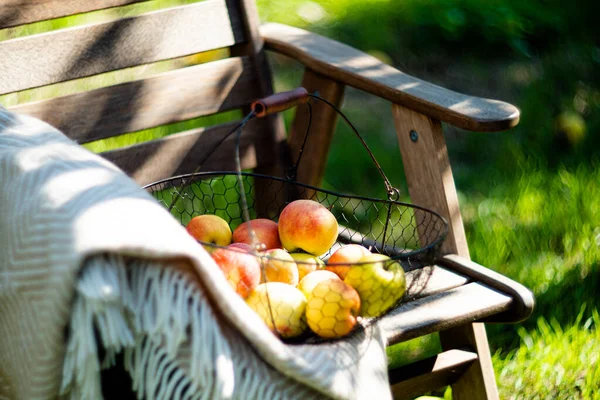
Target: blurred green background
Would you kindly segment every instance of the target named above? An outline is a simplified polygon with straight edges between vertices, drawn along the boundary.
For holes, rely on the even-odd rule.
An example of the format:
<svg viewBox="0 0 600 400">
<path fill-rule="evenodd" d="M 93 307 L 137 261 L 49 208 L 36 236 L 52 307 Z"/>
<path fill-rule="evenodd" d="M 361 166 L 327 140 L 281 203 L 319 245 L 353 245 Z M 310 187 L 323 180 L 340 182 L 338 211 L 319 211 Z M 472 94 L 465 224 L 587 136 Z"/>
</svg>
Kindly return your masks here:
<svg viewBox="0 0 600 400">
<path fill-rule="evenodd" d="M 348 0 L 294 1 L 258 0 L 261 19 L 298 26 L 357 47 L 410 74 L 460 92 L 511 102 L 522 111 L 519 127 L 502 133 L 475 133 L 444 127 L 472 259 L 523 283 L 535 293 L 537 303 L 533 317 L 520 325 L 486 325 L 501 399 L 600 399 L 600 250 L 600 161 L 600 23 L 600 3 L 594 0 L 526 2 L 519 0 L 378 0 L 364 1 Z M 366 139 L 394 185 L 406 190 L 389 103 L 348 89 L 343 109 Z M 386 196 L 377 171 L 351 132 L 341 122 L 334 138 L 324 184 L 345 192 Z M 437 337 L 429 336 L 389 349 L 393 362 L 401 364 L 411 357 L 420 357 L 438 349 Z M 290 60 L 275 58 L 276 88 L 281 91 L 299 84 L 301 71 Z M 451 397 L 449 391 L 437 395 Z"/>
<path fill-rule="evenodd" d="M 521 110 L 521 124 L 510 131 L 497 133 L 470 132 L 444 127 L 472 259 L 506 275 L 534 290 L 537 303 L 533 317 L 519 325 L 486 325 L 501 399 L 600 399 L 600 250 L 600 136 L 600 23 L 600 4 L 597 0 L 528 2 L 520 0 L 314 0 L 257 0 L 261 20 L 290 24 L 337 39 L 369 53 L 407 73 L 459 92 L 511 102 Z M 407 192 L 389 103 L 348 88 L 342 109 L 356 125 L 394 185 Z M 346 126 L 340 123 L 332 144 L 323 186 L 347 193 L 385 197 L 384 185 L 371 160 Z M 0 104 L 7 105 L 106 85 L 108 81 L 137 79 L 142 75 L 173 67 L 162 62 L 113 75 L 107 74 L 62 85 L 0 97 Z M 19 30 L 0 30 L 0 40 L 85 23 L 198 0 L 159 0 L 122 8 L 124 11 L 104 11 L 31 25 Z M 389 354 L 394 366 L 432 353 L 440 346 L 436 335 L 432 335 L 390 348 Z M 276 90 L 287 90 L 300 84 L 302 68 L 287 58 L 271 56 Z M 177 130 L 205 123 L 201 119 L 88 145 L 98 151 L 138 140 L 161 136 Z M 239 117 L 236 112 L 209 118 L 212 123 Z M 208 60 L 191 58 L 174 61 L 182 66 Z M 451 397 L 449 389 L 432 395 Z"/>
</svg>

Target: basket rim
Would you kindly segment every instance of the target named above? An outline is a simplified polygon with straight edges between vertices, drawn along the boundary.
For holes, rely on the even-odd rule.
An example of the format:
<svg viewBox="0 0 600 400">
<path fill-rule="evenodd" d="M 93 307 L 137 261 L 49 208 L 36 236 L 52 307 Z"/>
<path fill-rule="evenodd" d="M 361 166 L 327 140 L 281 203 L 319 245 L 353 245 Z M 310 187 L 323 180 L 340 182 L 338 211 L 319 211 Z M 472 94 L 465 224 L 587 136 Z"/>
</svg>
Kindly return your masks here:
<svg viewBox="0 0 600 400">
<path fill-rule="evenodd" d="M 419 254 L 426 254 L 440 246 L 446 238 L 449 232 L 449 224 L 446 218 L 435 211 L 425 207 L 396 200 L 385 199 L 348 194 L 335 192 L 331 190 L 317 187 L 293 180 L 270 175 L 248 172 L 224 171 L 204 171 L 201 172 L 182 174 L 158 180 L 141 187 L 144 189 L 149 190 L 154 186 L 179 179 L 192 178 L 217 175 L 258 177 L 296 185 L 308 189 L 317 191 L 334 196 L 345 198 L 370 201 L 385 204 L 391 204 L 420 210 L 434 215 L 442 221 L 443 227 L 438 237 L 432 243 L 414 250 L 407 252 L 398 253 L 394 256 L 390 256 L 390 261 L 407 260 Z M 373 262 L 366 262 L 360 263 L 357 262 L 353 263 L 338 263 L 326 264 L 333 266 L 343 266 L 364 264 L 368 264 Z M 234 251 L 240 249 L 231 249 L 226 246 L 222 246 L 206 242 L 198 241 L 199 243 L 208 245 L 212 247 L 226 249 Z M 299 261 L 303 264 L 309 262 Z M 278 260 L 275 257 L 270 259 Z M 193 182 L 183 182 L 188 184 Z"/>
</svg>

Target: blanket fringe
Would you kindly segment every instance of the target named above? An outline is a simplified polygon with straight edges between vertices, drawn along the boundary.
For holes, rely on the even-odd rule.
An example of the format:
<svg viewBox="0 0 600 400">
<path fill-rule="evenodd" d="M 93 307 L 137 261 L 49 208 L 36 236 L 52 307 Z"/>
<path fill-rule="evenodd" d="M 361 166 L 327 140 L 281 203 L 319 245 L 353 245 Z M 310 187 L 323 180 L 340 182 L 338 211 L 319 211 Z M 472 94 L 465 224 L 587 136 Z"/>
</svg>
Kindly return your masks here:
<svg viewBox="0 0 600 400">
<path fill-rule="evenodd" d="M 139 399 L 175 399 L 179 400 L 255 398 L 259 399 L 305 398 L 313 392 L 291 378 L 283 377 L 259 360 L 244 340 L 226 340 L 235 336 L 229 327 L 219 325 L 210 305 L 195 282 L 182 272 L 155 261 L 136 260 L 128 265 L 120 256 L 97 256 L 88 261 L 82 271 L 77 287 L 70 328 L 70 335 L 64 364 L 61 397 L 73 399 L 102 399 L 100 370 L 114 365 L 116 354 L 124 353 L 124 368 L 132 376 L 133 386 Z M 96 329 L 107 358 L 100 364 L 94 329 Z"/>
</svg>

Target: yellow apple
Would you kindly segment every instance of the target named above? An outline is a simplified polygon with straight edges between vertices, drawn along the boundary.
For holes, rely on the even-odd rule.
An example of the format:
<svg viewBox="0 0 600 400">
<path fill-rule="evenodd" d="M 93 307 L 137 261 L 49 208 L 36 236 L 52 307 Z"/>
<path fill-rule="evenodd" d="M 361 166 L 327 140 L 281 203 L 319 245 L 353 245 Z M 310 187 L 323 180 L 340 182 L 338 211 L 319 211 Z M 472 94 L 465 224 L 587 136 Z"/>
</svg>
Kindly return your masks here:
<svg viewBox="0 0 600 400">
<path fill-rule="evenodd" d="M 325 264 L 320 258 L 307 253 L 289 253 L 296 262 L 298 268 L 300 281 L 308 274 L 319 269 L 324 268 Z"/>
<path fill-rule="evenodd" d="M 327 263 L 326 269 L 335 273 L 343 280 L 352 264 L 372 253 L 366 248 L 357 244 L 349 244 L 341 247 L 332 254 L 328 260 Z"/>
<path fill-rule="evenodd" d="M 301 280 L 297 286 L 298 289 L 308 298 L 310 294 L 316 285 L 323 281 L 334 279 L 340 279 L 336 274 L 330 271 L 324 270 L 318 270 L 312 272 L 308 274 Z"/>
<path fill-rule="evenodd" d="M 361 300 L 356 290 L 339 279 L 325 280 L 316 285 L 308 298 L 306 309 L 306 318 L 309 328 L 320 337 L 329 338 L 338 338 L 346 335 L 353 329 L 357 322 L 357 315 L 359 314 L 361 306 Z"/>
<path fill-rule="evenodd" d="M 250 295 L 245 301 L 261 318 L 273 332 L 278 333 L 285 338 L 291 338 L 300 335 L 306 331 L 307 327 L 305 317 L 305 312 L 307 301 L 305 296 L 296 288 L 290 285 L 279 282 L 270 282 L 260 284 Z"/>
<path fill-rule="evenodd" d="M 264 273 L 262 283 L 267 282 L 280 282 L 296 286 L 299 281 L 299 274 L 297 264 L 289 253 L 282 249 L 273 249 L 263 252 L 260 260 Z"/>
<path fill-rule="evenodd" d="M 324 206 L 319 203 L 312 200 L 297 200 L 288 204 L 282 211 L 280 215 L 278 225 L 279 235 L 284 248 L 291 253 L 302 251 L 318 256 L 322 255 L 330 249 L 337 239 L 338 233 L 338 224 L 334 215 Z"/>
<path fill-rule="evenodd" d="M 406 288 L 406 284 L 404 272 L 401 265 L 396 261 L 385 255 L 375 253 L 366 256 L 362 258 L 348 270 L 344 282 L 356 289 L 360 296 L 362 303 L 361 312 L 361 316 L 366 317 L 375 317 L 381 315 L 397 303 L 404 295 Z"/>
<path fill-rule="evenodd" d="M 202 242 L 219 245 L 220 246 L 226 246 L 230 244 L 232 240 L 232 232 L 227 222 L 222 218 L 216 215 L 207 214 L 194 217 L 186 226 L 187 232 L 197 240 Z M 212 252 L 216 247 L 204 246 L 207 251 Z"/>
</svg>

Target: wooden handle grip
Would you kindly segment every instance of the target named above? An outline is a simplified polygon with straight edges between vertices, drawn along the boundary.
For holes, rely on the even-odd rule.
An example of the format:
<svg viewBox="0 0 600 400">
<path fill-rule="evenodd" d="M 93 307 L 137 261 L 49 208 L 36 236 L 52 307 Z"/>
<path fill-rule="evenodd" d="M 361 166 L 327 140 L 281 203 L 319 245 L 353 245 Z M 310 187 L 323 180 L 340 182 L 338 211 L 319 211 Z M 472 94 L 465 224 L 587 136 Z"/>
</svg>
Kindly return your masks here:
<svg viewBox="0 0 600 400">
<path fill-rule="evenodd" d="M 264 98 L 255 101 L 251 104 L 251 108 L 255 113 L 256 116 L 261 118 L 273 113 L 277 113 L 307 102 L 309 98 L 307 90 L 303 87 L 299 87 L 289 91 L 274 94 Z"/>
</svg>

